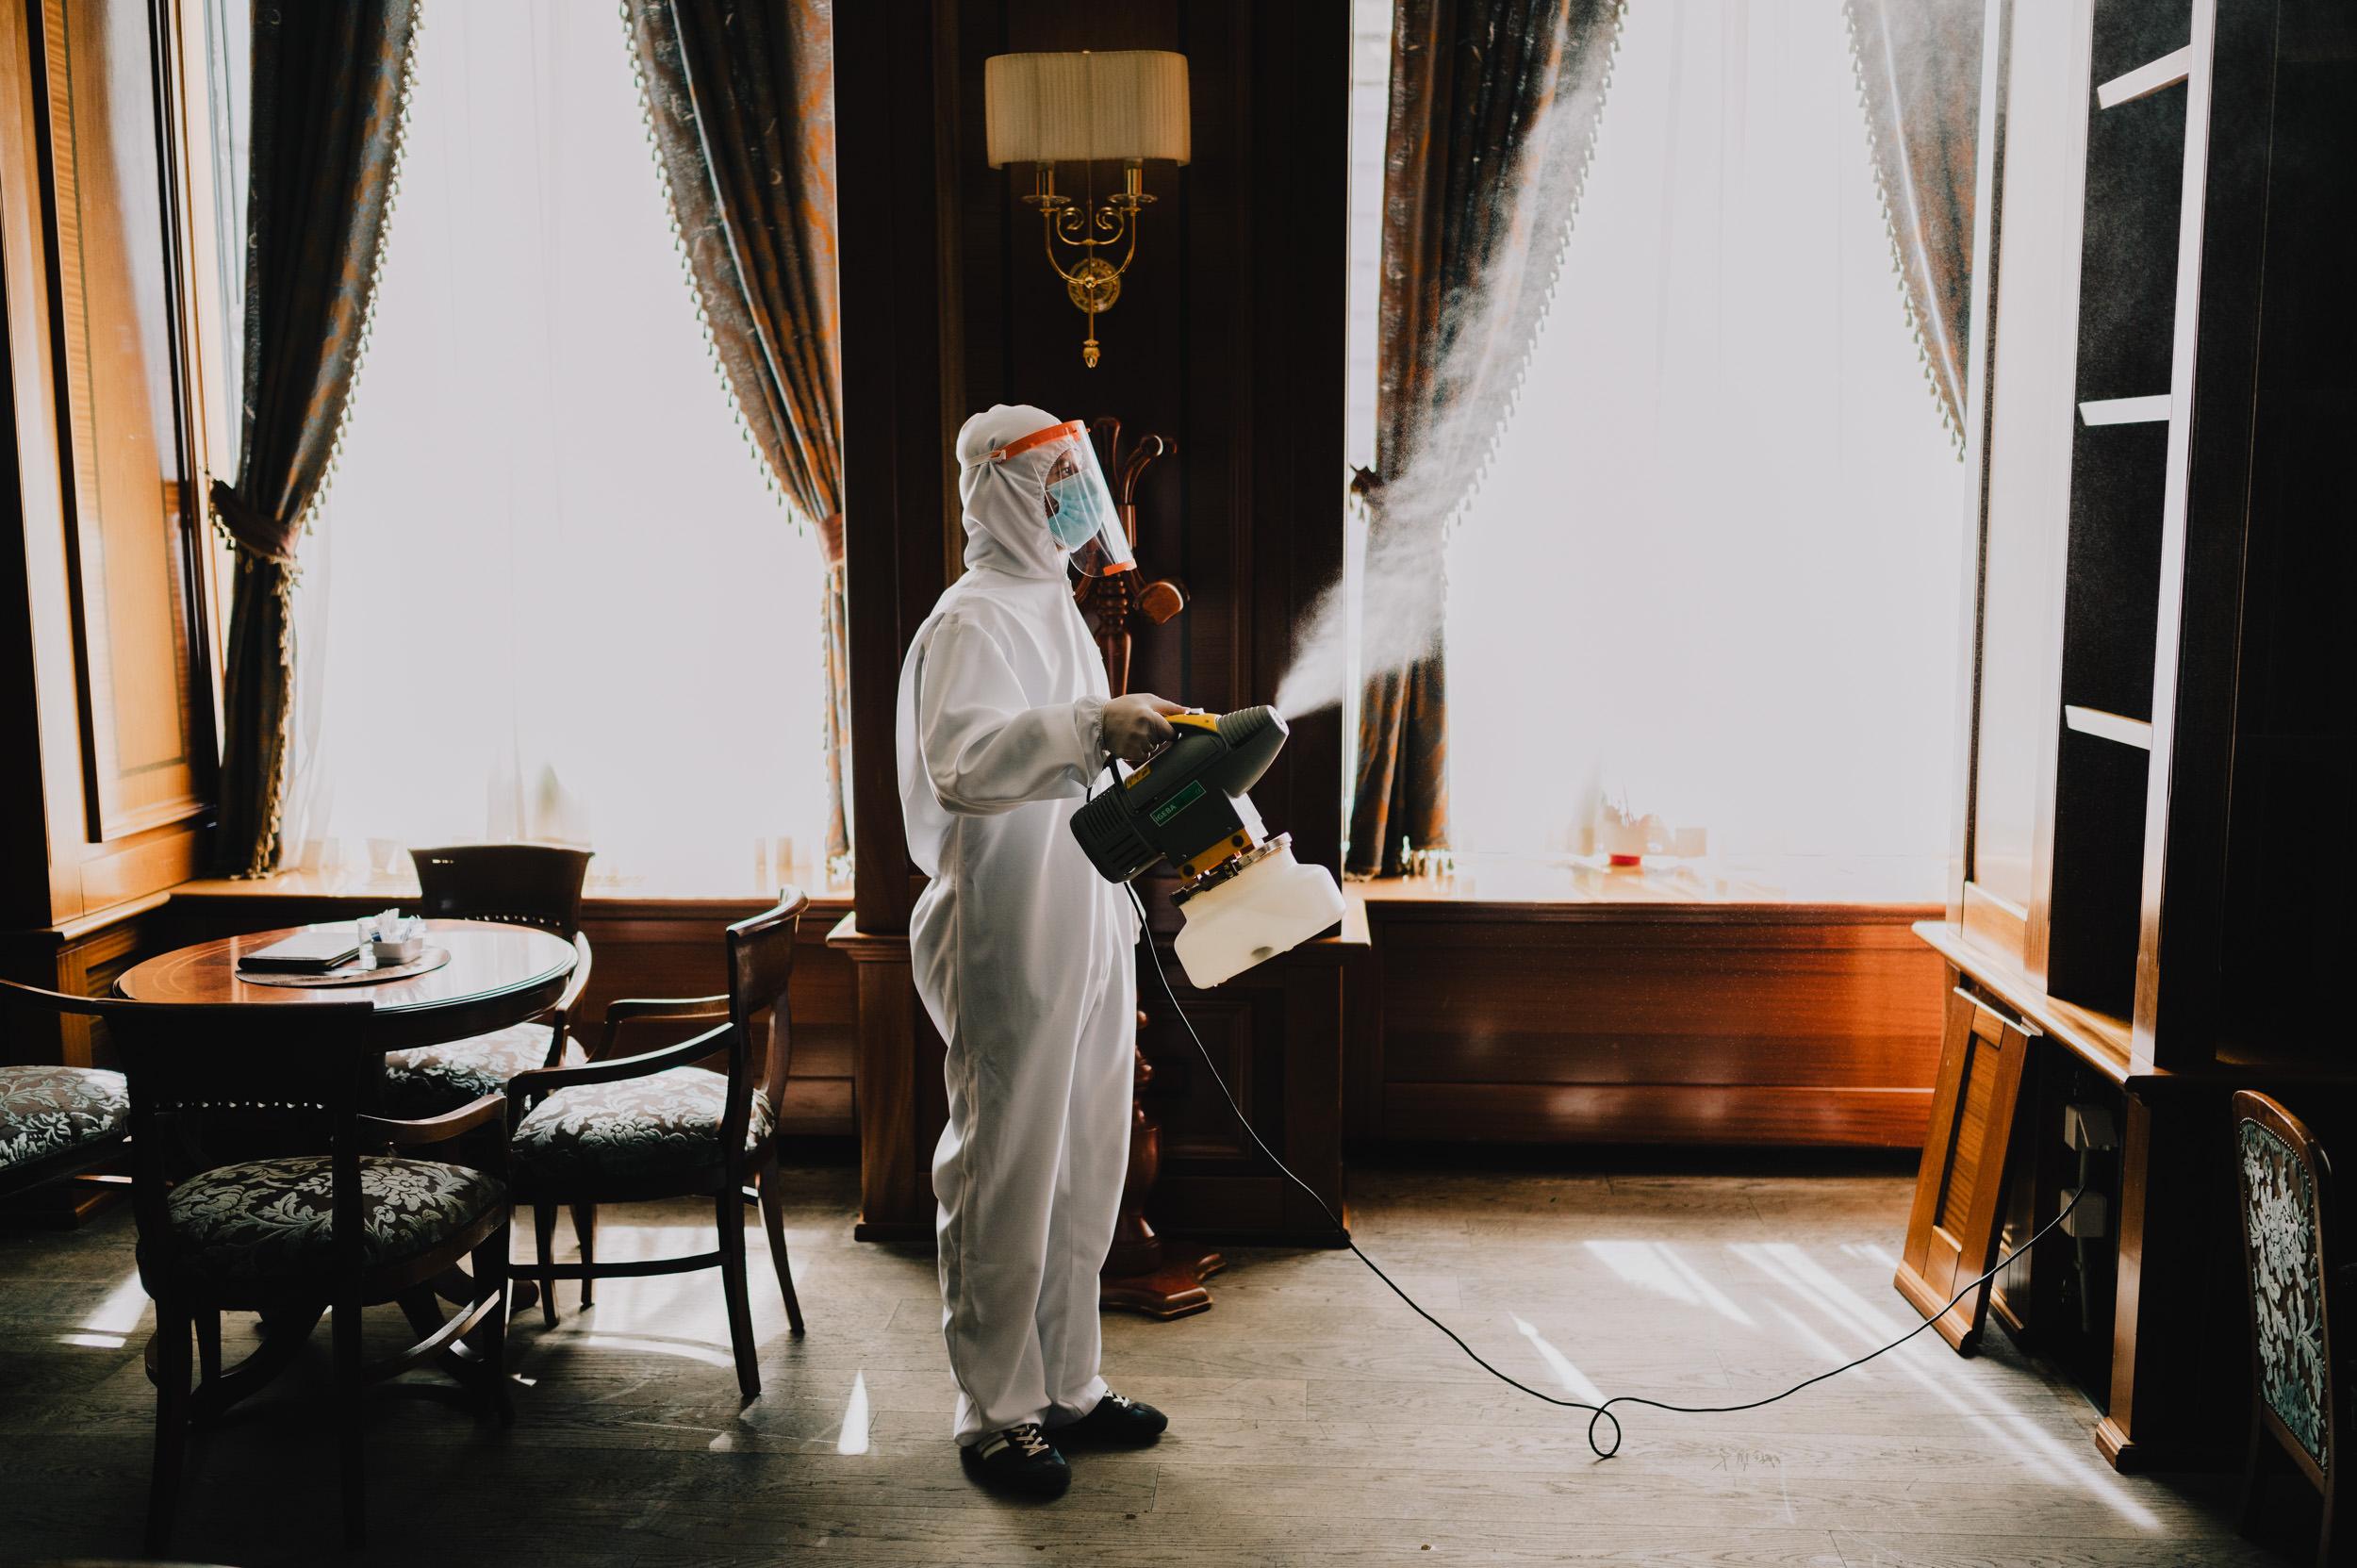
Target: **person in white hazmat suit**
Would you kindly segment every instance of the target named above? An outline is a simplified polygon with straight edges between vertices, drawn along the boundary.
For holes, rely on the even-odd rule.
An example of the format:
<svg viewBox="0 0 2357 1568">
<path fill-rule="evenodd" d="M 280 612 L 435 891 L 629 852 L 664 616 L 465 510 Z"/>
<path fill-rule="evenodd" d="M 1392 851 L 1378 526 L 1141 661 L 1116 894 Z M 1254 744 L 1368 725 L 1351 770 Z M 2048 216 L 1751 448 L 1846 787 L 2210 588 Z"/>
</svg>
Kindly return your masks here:
<svg viewBox="0 0 2357 1568">
<path fill-rule="evenodd" d="M 1068 822 L 1113 757 L 1135 765 L 1170 739 L 1177 704 L 1146 694 L 1112 700 L 1099 653 L 1075 604 L 1066 568 L 1073 551 L 1096 541 L 1110 570 L 1129 568 L 1132 557 L 1084 427 L 1030 406 L 999 404 L 968 420 L 957 437 L 966 569 L 917 631 L 901 669 L 897 716 L 898 782 L 911 856 L 931 880 L 912 914 L 911 945 L 915 984 L 947 1046 L 948 1120 L 932 1162 L 945 1340 L 958 1389 L 953 1431 L 967 1471 L 990 1487 L 1042 1496 L 1062 1493 L 1071 1475 L 1061 1446 L 1150 1444 L 1168 1425 L 1161 1411 L 1112 1393 L 1099 1374 L 1098 1273 L 1111 1243 L 1129 1148 L 1137 920 L 1126 888 L 1103 881 L 1072 838 Z"/>
</svg>

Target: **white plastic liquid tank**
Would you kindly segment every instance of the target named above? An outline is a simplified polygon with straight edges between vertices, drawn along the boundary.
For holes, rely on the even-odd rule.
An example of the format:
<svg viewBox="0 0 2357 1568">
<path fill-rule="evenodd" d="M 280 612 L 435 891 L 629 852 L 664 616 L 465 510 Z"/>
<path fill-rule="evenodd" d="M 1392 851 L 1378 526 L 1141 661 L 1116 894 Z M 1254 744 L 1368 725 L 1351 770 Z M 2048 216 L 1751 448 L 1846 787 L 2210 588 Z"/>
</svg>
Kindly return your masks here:
<svg viewBox="0 0 2357 1568">
<path fill-rule="evenodd" d="M 1190 983 L 1206 990 L 1316 935 L 1343 918 L 1343 897 L 1331 873 L 1322 867 L 1298 864 L 1288 845 L 1278 845 L 1223 882 L 1197 892 L 1181 906 L 1184 924 L 1174 943 Z"/>
</svg>

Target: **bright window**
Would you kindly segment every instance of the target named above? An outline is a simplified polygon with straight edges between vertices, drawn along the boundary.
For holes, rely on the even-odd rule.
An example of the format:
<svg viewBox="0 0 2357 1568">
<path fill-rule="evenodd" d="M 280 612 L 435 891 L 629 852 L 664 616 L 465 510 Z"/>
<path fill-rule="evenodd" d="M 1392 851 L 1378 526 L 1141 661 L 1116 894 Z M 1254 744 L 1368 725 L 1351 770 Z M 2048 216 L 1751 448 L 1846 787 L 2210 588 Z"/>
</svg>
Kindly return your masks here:
<svg viewBox="0 0 2357 1568">
<path fill-rule="evenodd" d="M 1452 844 L 1460 852 L 1578 853 L 1603 791 L 1675 826 L 1706 828 L 1712 852 L 1727 862 L 1812 857 L 1853 864 L 1876 897 L 1938 898 L 1951 829 L 1966 479 L 1908 336 L 1874 184 L 1838 0 L 1706 3 L 1630 7 L 1582 210 L 1516 414 L 1451 548 L 1447 630 Z"/>
<path fill-rule="evenodd" d="M 298 606 L 297 769 L 287 838 L 329 862 L 391 861 L 394 844 L 549 836 L 595 846 L 594 883 L 653 892 L 775 892 L 781 836 L 805 869 L 822 855 L 825 820 L 819 546 L 768 493 L 706 351 L 650 154 L 625 39 L 612 8 L 535 0 L 516 5 L 438 7 L 420 35 L 416 95 L 370 351 L 333 492 L 304 558 Z"/>
</svg>

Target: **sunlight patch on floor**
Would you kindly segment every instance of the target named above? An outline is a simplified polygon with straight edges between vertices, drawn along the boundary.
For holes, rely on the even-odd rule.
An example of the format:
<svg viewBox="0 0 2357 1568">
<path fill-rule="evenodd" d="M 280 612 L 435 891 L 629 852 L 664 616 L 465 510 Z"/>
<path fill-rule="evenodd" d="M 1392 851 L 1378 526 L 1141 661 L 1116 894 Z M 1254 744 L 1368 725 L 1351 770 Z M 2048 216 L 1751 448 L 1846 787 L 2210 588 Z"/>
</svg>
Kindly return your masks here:
<svg viewBox="0 0 2357 1568">
<path fill-rule="evenodd" d="M 116 1349 L 124 1347 L 145 1315 L 150 1302 L 136 1268 L 102 1299 L 79 1326 L 81 1331 L 58 1335 L 58 1343 L 83 1347 Z"/>
<path fill-rule="evenodd" d="M 855 1373 L 836 1445 L 837 1454 L 855 1455 L 867 1452 L 870 1444 L 870 1421 L 869 1399 L 863 1371 Z"/>
<path fill-rule="evenodd" d="M 628 1335 L 655 1331 L 663 1341 L 704 1339 L 720 1347 L 720 1362 L 733 1364 L 726 1351 L 729 1336 L 720 1272 L 717 1266 L 680 1274 L 597 1280 L 594 1332 Z M 692 1255 L 713 1250 L 717 1243 L 712 1226 L 610 1225 L 602 1213 L 597 1234 L 597 1251 L 600 1262 L 638 1261 Z M 560 1314 L 578 1304 L 578 1283 L 561 1280 L 556 1286 Z M 567 1235 L 569 1229 L 560 1220 L 559 1235 Z M 757 1308 L 762 1293 L 750 1292 Z"/>
<path fill-rule="evenodd" d="M 1951 1385 L 1958 1368 L 1953 1358 L 1934 1358 L 1929 1367 L 1907 1355 L 1930 1341 L 1920 1334 L 1905 1347 L 1872 1363 L 1892 1366 L 1955 1412 L 1992 1434 L 2000 1450 L 2034 1449 L 2056 1479 L 2067 1479 L 2142 1531 L 2156 1533 L 2163 1527 L 2157 1516 L 2131 1494 L 2118 1477 L 2057 1439 L 1981 1378 L 1980 1391 L 2001 1407 L 1992 1411 L 1965 1399 Z M 1873 1349 L 1918 1326 L 1912 1319 L 1904 1323 L 1866 1301 L 1792 1243 L 1737 1244 L 1729 1249 L 1863 1341 L 1856 1355 Z"/>
<path fill-rule="evenodd" d="M 587 1349 L 623 1350 L 675 1357 L 723 1368 L 734 1368 L 734 1359 L 730 1351 L 693 1341 L 638 1334 L 599 1332 L 571 1333 L 561 1329 L 541 1338 L 539 1345 L 562 1344 Z"/>
<path fill-rule="evenodd" d="M 1591 1404 L 1601 1403 L 1603 1394 L 1573 1362 L 1545 1339 L 1532 1324 L 1515 1314 L 1513 1321 L 1518 1331 L 1527 1338 L 1571 1397 Z"/>
<path fill-rule="evenodd" d="M 1768 1306 L 1786 1325 L 1795 1338 L 1806 1345 L 1811 1354 L 1822 1358 L 1827 1366 L 1838 1364 L 1850 1357 L 1780 1302 L 1769 1302 Z M 1853 1376 L 1871 1375 L 1878 1362 L 1848 1375 Z"/>
</svg>

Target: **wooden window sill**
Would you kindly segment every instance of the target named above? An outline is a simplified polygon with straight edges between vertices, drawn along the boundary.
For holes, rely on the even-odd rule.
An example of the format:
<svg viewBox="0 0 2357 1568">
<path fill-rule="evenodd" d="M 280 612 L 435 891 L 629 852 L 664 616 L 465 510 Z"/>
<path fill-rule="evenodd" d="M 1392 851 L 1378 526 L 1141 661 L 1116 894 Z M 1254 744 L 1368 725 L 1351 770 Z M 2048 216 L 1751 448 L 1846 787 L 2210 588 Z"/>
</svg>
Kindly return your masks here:
<svg viewBox="0 0 2357 1568">
<path fill-rule="evenodd" d="M 1602 856 L 1558 857 L 1459 856 L 1453 875 L 1351 880 L 1345 890 L 1375 911 L 1398 906 L 1482 906 L 1536 912 L 1603 907 L 1650 906 L 1663 911 L 1764 910 L 1795 915 L 1806 910 L 1885 911 L 1912 919 L 1934 918 L 1945 912 L 1937 889 L 1945 884 L 1945 863 L 1896 858 L 1800 856 L 1719 861 L 1660 859 L 1637 867 L 1610 867 Z"/>
<path fill-rule="evenodd" d="M 359 914 L 414 901 L 420 896 L 417 880 L 409 869 L 386 872 L 365 869 L 328 871 L 289 870 L 254 879 L 197 879 L 178 884 L 170 895 L 173 900 L 237 902 L 250 900 L 296 900 L 350 903 Z M 760 912 L 775 901 L 775 889 L 698 889 L 647 885 L 645 879 L 618 879 L 602 882 L 593 873 L 585 891 L 585 914 L 608 916 L 646 911 L 680 916 L 724 915 L 733 919 Z M 849 910 L 852 895 L 849 885 L 828 887 L 818 867 L 793 867 L 783 880 L 803 889 L 812 900 L 813 912 Z"/>
</svg>

